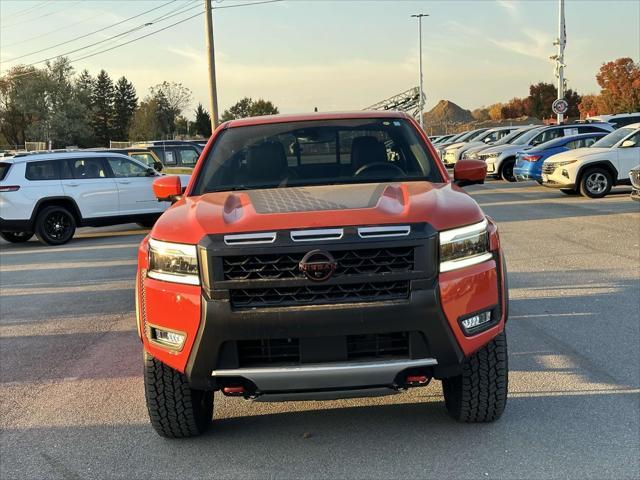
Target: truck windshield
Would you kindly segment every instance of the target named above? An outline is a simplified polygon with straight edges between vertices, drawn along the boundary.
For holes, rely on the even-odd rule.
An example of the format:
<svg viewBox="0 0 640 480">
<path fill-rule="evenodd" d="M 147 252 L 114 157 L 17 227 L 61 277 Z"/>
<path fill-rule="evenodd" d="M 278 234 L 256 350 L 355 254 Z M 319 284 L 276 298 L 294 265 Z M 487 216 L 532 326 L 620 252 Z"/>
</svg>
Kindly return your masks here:
<svg viewBox="0 0 640 480">
<path fill-rule="evenodd" d="M 404 119 L 367 119 L 323 120 L 279 123 L 230 128 L 223 131 L 217 138 L 200 171 L 191 195 L 200 195 L 208 192 L 319 185 L 365 183 L 395 181 L 417 181 L 444 182 L 431 154 L 413 126 Z"/>
</svg>

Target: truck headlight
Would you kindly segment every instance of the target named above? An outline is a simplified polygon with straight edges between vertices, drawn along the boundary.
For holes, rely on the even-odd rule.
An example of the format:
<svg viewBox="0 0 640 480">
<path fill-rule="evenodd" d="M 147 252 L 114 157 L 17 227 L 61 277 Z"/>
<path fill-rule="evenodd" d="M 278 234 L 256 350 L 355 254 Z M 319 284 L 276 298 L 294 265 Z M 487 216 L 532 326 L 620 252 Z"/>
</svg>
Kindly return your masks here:
<svg viewBox="0 0 640 480">
<path fill-rule="evenodd" d="M 488 223 L 486 219 L 479 223 L 460 228 L 444 231 L 440 233 L 440 272 L 445 272 L 481 263 L 492 258 L 492 255 L 489 250 L 489 241 L 487 229 Z"/>
<path fill-rule="evenodd" d="M 149 262 L 148 277 L 164 281 L 180 283 L 192 285 L 200 285 L 199 270 L 197 257 L 196 246 L 158 241 L 159 240 L 149 239 Z"/>
<path fill-rule="evenodd" d="M 559 162 L 555 162 L 551 163 L 554 167 L 556 169 L 560 167 L 572 164 L 578 161 L 575 159 L 573 160 Z"/>
</svg>

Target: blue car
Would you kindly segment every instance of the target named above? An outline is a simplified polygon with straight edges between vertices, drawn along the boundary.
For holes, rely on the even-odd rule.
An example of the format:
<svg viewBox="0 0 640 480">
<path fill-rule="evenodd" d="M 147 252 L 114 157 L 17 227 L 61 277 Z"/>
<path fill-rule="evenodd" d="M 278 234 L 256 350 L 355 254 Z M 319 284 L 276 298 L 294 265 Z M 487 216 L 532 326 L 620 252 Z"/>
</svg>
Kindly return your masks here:
<svg viewBox="0 0 640 480">
<path fill-rule="evenodd" d="M 540 184 L 542 180 L 541 175 L 543 162 L 553 155 L 570 150 L 588 147 L 607 134 L 607 132 L 596 132 L 594 133 L 586 133 L 560 137 L 535 146 L 530 149 L 516 153 L 516 160 L 513 172 L 517 181 L 535 180 Z"/>
</svg>

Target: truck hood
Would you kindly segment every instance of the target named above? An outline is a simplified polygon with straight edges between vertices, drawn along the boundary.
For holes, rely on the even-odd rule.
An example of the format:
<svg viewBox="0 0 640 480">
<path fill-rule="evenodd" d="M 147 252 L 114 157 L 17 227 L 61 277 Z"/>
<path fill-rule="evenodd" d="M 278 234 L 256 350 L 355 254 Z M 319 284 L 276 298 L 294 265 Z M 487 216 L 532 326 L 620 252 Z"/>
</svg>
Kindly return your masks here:
<svg viewBox="0 0 640 480">
<path fill-rule="evenodd" d="M 439 231 L 475 223 L 484 219 L 484 214 L 475 201 L 460 188 L 450 183 L 408 182 L 404 183 L 379 183 L 282 188 L 228 192 L 219 192 L 183 198 L 166 211 L 156 223 L 151 233 L 152 238 L 171 242 L 196 244 L 206 235 L 236 233 L 359 225 L 401 224 L 427 222 Z"/>
<path fill-rule="evenodd" d="M 553 163 L 562 162 L 570 160 L 580 160 L 588 157 L 601 156 L 611 160 L 611 157 L 616 154 L 611 148 L 592 148 L 583 148 L 571 150 L 554 155 L 545 160 L 545 163 Z"/>
</svg>

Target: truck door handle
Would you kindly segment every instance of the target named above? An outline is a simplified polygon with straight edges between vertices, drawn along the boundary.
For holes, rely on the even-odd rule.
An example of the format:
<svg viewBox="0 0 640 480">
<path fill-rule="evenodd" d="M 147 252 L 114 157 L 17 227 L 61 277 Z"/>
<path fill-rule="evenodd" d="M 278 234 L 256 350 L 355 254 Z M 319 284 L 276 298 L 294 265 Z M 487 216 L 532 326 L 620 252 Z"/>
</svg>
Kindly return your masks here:
<svg viewBox="0 0 640 480">
<path fill-rule="evenodd" d="M 120 184 L 128 184 L 131 182 L 129 181 L 124 181 L 122 180 L 117 182 Z"/>
<path fill-rule="evenodd" d="M 67 183 L 66 186 L 75 187 L 79 186 L 79 183 Z"/>
</svg>

